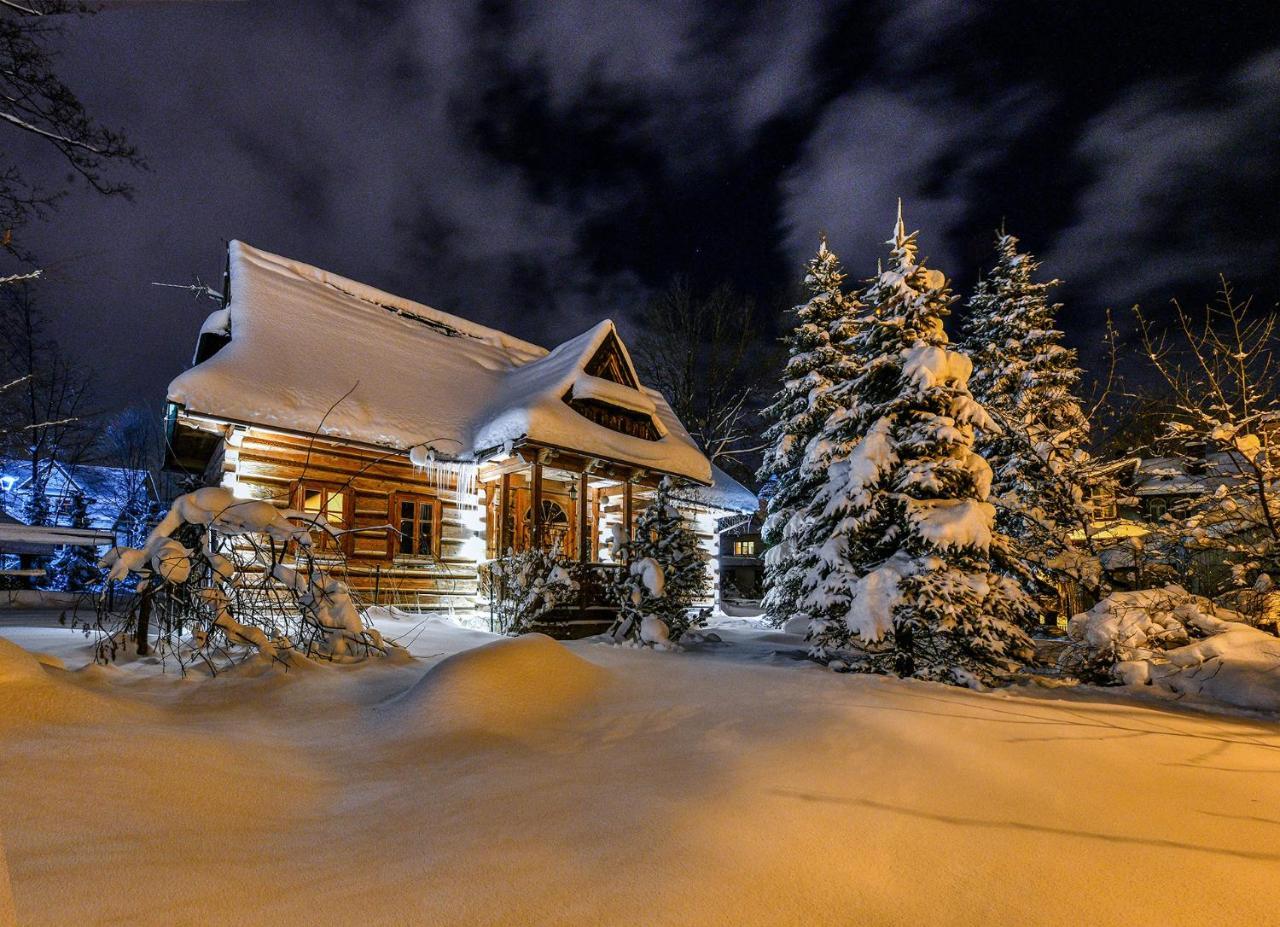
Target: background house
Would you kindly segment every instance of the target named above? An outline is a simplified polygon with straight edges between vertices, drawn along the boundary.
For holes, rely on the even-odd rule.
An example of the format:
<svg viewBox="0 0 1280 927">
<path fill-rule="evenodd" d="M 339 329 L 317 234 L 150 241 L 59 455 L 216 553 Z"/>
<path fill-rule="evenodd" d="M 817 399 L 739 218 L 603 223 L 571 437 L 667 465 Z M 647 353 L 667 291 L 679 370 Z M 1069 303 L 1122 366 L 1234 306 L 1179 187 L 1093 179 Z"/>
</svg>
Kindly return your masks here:
<svg viewBox="0 0 1280 927">
<path fill-rule="evenodd" d="M 145 534 L 145 525 L 158 498 L 155 484 L 150 472 L 86 464 L 69 464 L 50 459 L 40 461 L 38 478 L 33 478 L 31 461 L 18 458 L 0 457 L 0 510 L 18 522 L 30 525 L 34 494 L 39 491 L 44 501 L 44 509 L 48 514 L 43 523 L 56 526 L 71 526 L 72 499 L 78 493 L 86 499 L 89 528 L 114 534 L 121 543 L 137 542 L 139 533 Z"/>
<path fill-rule="evenodd" d="M 41 460 L 35 476 L 30 459 L 0 457 L 0 579 L 9 589 L 42 586 L 50 580 L 48 569 L 59 549 L 70 546 L 91 548 L 100 551 L 115 544 L 137 545 L 145 535 L 157 501 L 156 486 L 149 471 L 82 464 L 70 464 L 52 459 Z M 77 519 L 78 500 L 84 499 L 84 518 Z M 91 551 L 82 558 L 89 566 L 97 558 Z"/>
<path fill-rule="evenodd" d="M 1100 552 L 1102 565 L 1112 583 L 1123 588 L 1138 588 L 1160 582 L 1177 582 L 1194 593 L 1212 597 L 1221 593 L 1232 569 L 1221 549 L 1186 546 L 1172 529 L 1175 517 L 1190 502 L 1236 488 L 1246 477 L 1229 454 L 1206 451 L 1203 446 L 1189 448 L 1184 455 L 1134 457 L 1112 464 L 1107 474 L 1115 479 L 1115 489 L 1096 489 L 1090 497 L 1092 517 L 1091 535 Z M 1248 530 L 1224 508 L 1221 519 L 1206 519 L 1205 530 L 1234 534 Z"/>
<path fill-rule="evenodd" d="M 729 606 L 754 606 L 759 604 L 763 594 L 764 569 L 762 540 L 760 534 L 762 518 L 758 513 L 754 513 L 723 519 L 719 537 L 719 589 L 721 601 Z"/>
</svg>

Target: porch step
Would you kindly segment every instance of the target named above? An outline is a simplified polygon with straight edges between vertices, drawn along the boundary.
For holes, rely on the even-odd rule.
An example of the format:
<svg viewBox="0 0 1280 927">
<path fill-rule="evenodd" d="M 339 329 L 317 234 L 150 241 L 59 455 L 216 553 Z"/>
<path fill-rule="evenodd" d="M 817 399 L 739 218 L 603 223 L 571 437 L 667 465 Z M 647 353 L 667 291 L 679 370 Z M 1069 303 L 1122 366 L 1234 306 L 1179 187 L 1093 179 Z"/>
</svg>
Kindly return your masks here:
<svg viewBox="0 0 1280 927">
<path fill-rule="evenodd" d="M 534 625 L 533 630 L 561 640 L 574 640 L 606 632 L 609 630 L 617 616 L 617 609 L 602 606 L 584 609 L 574 608 L 559 608 L 550 610 Z"/>
</svg>

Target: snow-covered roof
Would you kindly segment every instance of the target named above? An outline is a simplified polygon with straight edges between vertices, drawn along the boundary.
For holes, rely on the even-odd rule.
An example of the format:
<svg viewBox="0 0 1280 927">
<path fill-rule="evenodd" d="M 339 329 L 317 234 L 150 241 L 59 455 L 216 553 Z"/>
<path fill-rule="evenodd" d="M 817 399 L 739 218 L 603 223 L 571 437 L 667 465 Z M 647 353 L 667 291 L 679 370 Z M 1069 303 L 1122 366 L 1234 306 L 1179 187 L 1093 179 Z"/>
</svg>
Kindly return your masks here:
<svg viewBox="0 0 1280 927">
<path fill-rule="evenodd" d="M 759 507 L 759 498 L 753 492 L 717 466 L 711 464 L 712 478 L 712 485 L 708 487 L 699 487 L 679 490 L 674 493 L 678 498 L 723 510 L 745 514 L 755 514 Z"/>
<path fill-rule="evenodd" d="M 51 459 L 46 461 L 49 468 L 45 488 L 46 495 L 57 500 L 78 489 L 88 500 L 87 511 L 90 527 L 97 529 L 112 529 L 126 504 L 135 495 L 153 497 L 149 474 L 145 471 L 86 464 L 69 464 Z M 0 457 L 0 476 L 6 479 L 0 483 L 0 500 L 10 493 L 25 500 L 29 495 L 32 476 L 30 459 Z"/>
<path fill-rule="evenodd" d="M 116 541 L 115 535 L 106 530 L 91 528 L 77 528 L 61 526 L 30 526 L 14 521 L 6 520 L 0 523 L 0 543 L 7 553 L 17 553 L 16 545 L 39 548 L 51 548 L 64 545 L 81 546 L 101 546 L 114 545 Z"/>
<path fill-rule="evenodd" d="M 611 335 L 618 336 L 613 323 L 606 319 L 584 333 L 563 343 L 542 357 L 515 368 L 506 375 L 489 405 L 479 414 L 473 440 L 476 449 L 490 448 L 524 436 L 535 441 L 578 450 L 690 477 L 704 483 L 711 481 L 711 466 L 659 392 L 646 388 L 636 389 L 588 374 L 584 368 Z M 660 437 L 653 441 L 617 432 L 584 418 L 562 400 L 566 394 L 578 399 L 594 399 L 651 416 Z M 621 339 L 617 340 L 623 359 L 636 383 L 640 382 Z"/>
<path fill-rule="evenodd" d="M 230 244 L 229 345 L 171 381 L 167 398 L 190 411 L 229 420 L 329 436 L 402 450 L 425 444 L 447 457 L 458 457 L 523 438 L 710 483 L 710 465 L 659 393 L 586 376 L 583 366 L 614 328 L 608 320 L 551 351 L 496 330 L 235 241 Z M 574 397 L 595 399 L 652 415 L 661 437 L 656 442 L 619 433 L 581 417 L 562 399 L 569 391 Z M 222 330 L 222 317 L 205 325 Z"/>
<path fill-rule="evenodd" d="M 1230 454 L 1211 452 L 1205 455 L 1203 471 L 1198 473 L 1189 471 L 1186 459 L 1182 457 L 1159 457 L 1143 458 L 1138 464 L 1133 477 L 1132 492 L 1138 496 L 1180 495 L 1211 492 L 1224 483 L 1234 483 L 1242 477 L 1239 467 Z"/>
</svg>

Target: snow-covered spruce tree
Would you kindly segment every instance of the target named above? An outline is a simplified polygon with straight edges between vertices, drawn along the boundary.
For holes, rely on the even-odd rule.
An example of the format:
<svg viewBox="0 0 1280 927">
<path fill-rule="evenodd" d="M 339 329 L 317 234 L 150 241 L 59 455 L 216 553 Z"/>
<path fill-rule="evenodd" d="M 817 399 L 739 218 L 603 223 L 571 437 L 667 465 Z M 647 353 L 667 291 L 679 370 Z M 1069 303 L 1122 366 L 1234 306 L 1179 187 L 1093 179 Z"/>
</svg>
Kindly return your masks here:
<svg viewBox="0 0 1280 927">
<path fill-rule="evenodd" d="M 699 620 L 691 608 L 695 600 L 706 593 L 707 585 L 706 559 L 696 535 L 670 497 L 671 483 L 666 478 L 659 484 L 652 502 L 637 515 L 634 537 L 625 542 L 615 558 L 628 566 L 615 585 L 614 594 L 621 610 L 613 635 L 659 646 L 677 642 Z"/>
<path fill-rule="evenodd" d="M 816 256 L 809 261 L 804 283 L 811 297 L 793 309 L 797 324 L 785 339 L 789 353 L 781 389 L 764 413 L 771 423 L 764 435 L 768 444 L 758 476 L 763 481 L 777 479 L 776 491 L 771 498 L 762 537 L 766 544 L 764 609 L 770 621 L 779 626 L 794 615 L 803 577 L 802 556 L 789 532 L 794 532 L 793 515 L 810 504 L 821 483 L 820 477 L 802 468 L 808 444 L 818 435 L 835 404 L 833 389 L 853 375 L 855 368 L 848 345 L 860 307 L 857 298 L 843 291 L 845 276 L 837 258 L 822 237 Z"/>
<path fill-rule="evenodd" d="M 1021 571 L 1029 592 L 1044 592 L 1054 573 L 1074 563 L 1069 536 L 1073 530 L 1087 530 L 1089 518 L 1085 501 L 1091 461 L 1085 448 L 1090 426 L 1077 398 L 1080 378 L 1076 352 L 1064 346 L 1055 318 L 1062 305 L 1049 302 L 1048 292 L 1061 281 L 1033 279 L 1039 265 L 1032 255 L 1018 251 L 1018 238 L 1001 231 L 996 238 L 997 261 L 987 276 L 980 280 L 968 304 L 969 312 L 962 349 L 973 361 L 975 371 L 969 386 L 974 397 L 997 422 L 1000 431 L 980 433 L 976 447 L 993 469 L 992 498 L 997 508 L 996 531 L 1008 538 L 1017 561 L 1028 568 Z"/>
<path fill-rule="evenodd" d="M 862 644 L 888 643 L 861 664 L 873 670 L 962 684 L 1000 680 L 1033 654 L 1024 629 L 1035 607 L 1017 583 L 991 568 L 994 508 L 987 500 L 992 472 L 973 448 L 975 430 L 995 427 L 967 389 L 972 363 L 962 354 L 948 350 L 943 318 L 954 300 L 944 275 L 919 263 L 915 233 L 906 235 L 900 209 L 889 261 L 862 294 L 868 310 L 855 336 L 855 351 L 866 363 L 842 391 L 842 401 L 818 440 L 811 444 L 807 465 L 813 474 L 825 474 L 824 484 L 802 518 L 809 565 L 798 612 L 810 618 L 811 655 L 827 661 L 856 638 Z"/>
<path fill-rule="evenodd" d="M 77 592 L 91 589 L 97 586 L 102 578 L 97 565 L 97 556 L 94 548 L 86 546 L 62 546 L 57 549 L 49 565 L 49 580 L 46 587 L 51 590 Z M 90 526 L 87 500 L 81 492 L 74 492 L 69 499 L 69 526 L 76 528 L 86 528 Z"/>
</svg>

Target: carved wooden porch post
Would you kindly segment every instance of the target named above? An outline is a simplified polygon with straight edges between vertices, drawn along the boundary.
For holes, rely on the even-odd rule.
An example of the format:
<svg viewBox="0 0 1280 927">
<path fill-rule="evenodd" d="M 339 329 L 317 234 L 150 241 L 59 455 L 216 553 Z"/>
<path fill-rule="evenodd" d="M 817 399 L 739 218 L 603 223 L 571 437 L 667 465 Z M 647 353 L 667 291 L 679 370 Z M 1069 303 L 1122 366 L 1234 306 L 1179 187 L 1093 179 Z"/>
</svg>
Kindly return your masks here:
<svg viewBox="0 0 1280 927">
<path fill-rule="evenodd" d="M 631 541 L 633 509 L 633 484 L 629 478 L 623 485 L 623 523 L 625 540 Z"/>
<path fill-rule="evenodd" d="M 537 550 L 543 550 L 542 488 L 542 462 L 536 458 L 531 465 L 531 546 Z"/>
<path fill-rule="evenodd" d="M 496 557 L 502 557 L 506 555 L 508 545 L 507 541 L 510 529 L 509 520 L 509 509 L 511 505 L 511 480 L 509 472 L 504 472 L 501 477 L 497 531 Z"/>
<path fill-rule="evenodd" d="M 590 560 L 591 540 L 588 529 L 588 514 L 589 510 L 588 495 L 588 475 L 585 468 L 579 477 L 577 508 L 578 530 L 578 558 L 581 563 L 585 563 Z M 594 524 L 590 527 L 594 531 Z"/>
</svg>

